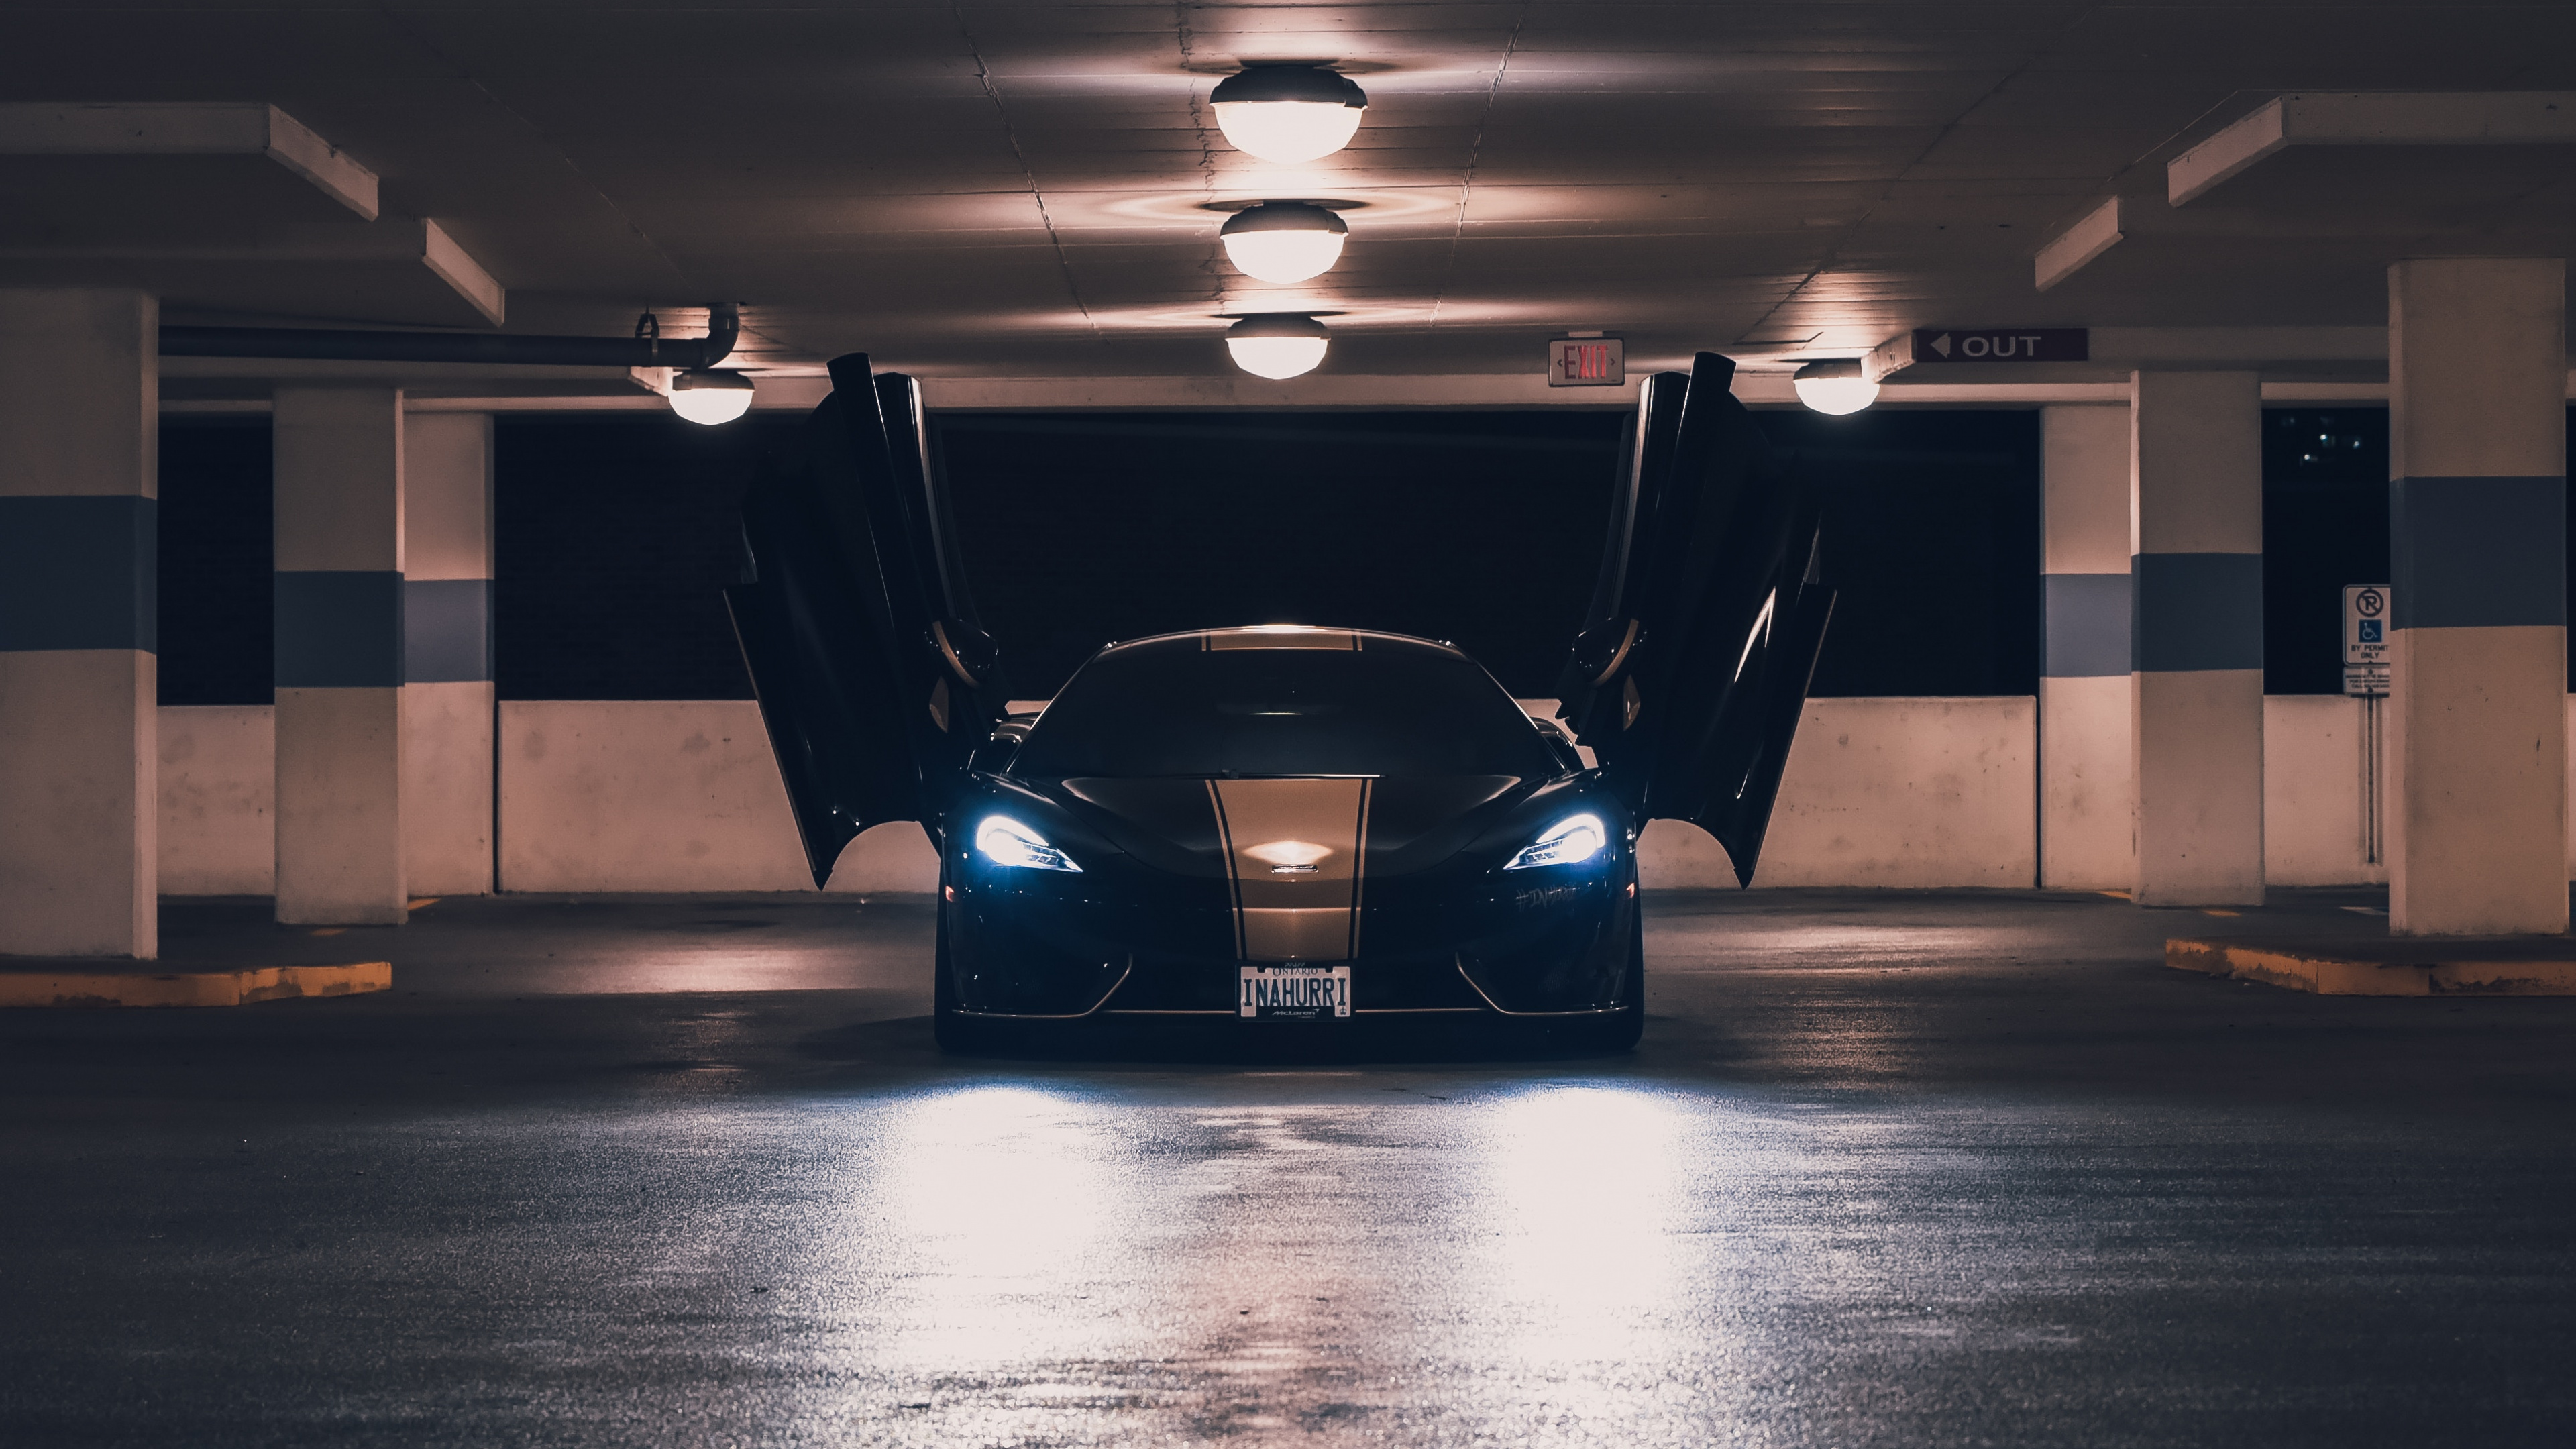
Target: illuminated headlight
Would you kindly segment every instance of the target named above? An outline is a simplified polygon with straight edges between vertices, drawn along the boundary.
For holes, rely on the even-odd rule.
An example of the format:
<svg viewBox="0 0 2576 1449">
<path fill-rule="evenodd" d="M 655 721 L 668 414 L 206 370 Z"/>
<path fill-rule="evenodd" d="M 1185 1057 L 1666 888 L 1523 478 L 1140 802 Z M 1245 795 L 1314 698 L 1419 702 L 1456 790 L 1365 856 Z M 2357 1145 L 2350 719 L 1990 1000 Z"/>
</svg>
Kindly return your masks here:
<svg viewBox="0 0 2576 1449">
<path fill-rule="evenodd" d="M 1558 822 L 1505 864 L 1507 870 L 1544 866 L 1576 864 L 1592 859 L 1606 847 L 1609 839 L 1607 829 L 1598 817 L 1582 813 Z"/>
<path fill-rule="evenodd" d="M 977 850 L 994 863 L 1005 866 L 1079 873 L 1080 868 L 1063 853 L 1050 845 L 1039 834 L 1005 817 L 996 816 L 985 819 L 977 828 L 975 843 Z"/>
</svg>

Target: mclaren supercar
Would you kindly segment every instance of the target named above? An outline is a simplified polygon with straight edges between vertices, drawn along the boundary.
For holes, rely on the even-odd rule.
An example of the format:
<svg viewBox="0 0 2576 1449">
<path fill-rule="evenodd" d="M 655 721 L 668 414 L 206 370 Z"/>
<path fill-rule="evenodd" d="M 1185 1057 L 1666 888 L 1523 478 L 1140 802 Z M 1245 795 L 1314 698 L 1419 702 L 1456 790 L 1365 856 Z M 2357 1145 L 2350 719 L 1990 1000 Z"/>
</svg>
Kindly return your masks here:
<svg viewBox="0 0 2576 1449">
<path fill-rule="evenodd" d="M 1634 1044 L 1643 1025 L 1644 965 L 1635 842 L 1651 818 L 1688 820 L 1712 832 L 1749 883 L 1833 603 L 1819 576 L 1819 514 L 1794 454 L 1772 451 L 1730 389 L 1732 363 L 1703 352 L 1691 371 L 1645 382 L 1593 600 L 1558 681 L 1554 711 L 1527 707 L 1452 645 L 1366 629 L 1274 624 L 1202 629 L 1106 645 L 1035 713 L 1011 714 L 995 645 L 977 623 L 914 380 L 871 373 L 863 354 L 837 359 L 799 462 L 764 472 L 744 504 L 747 577 L 727 597 L 818 885 L 850 839 L 879 822 L 917 820 L 941 851 L 934 997 L 940 1042 L 964 1048 L 1008 1022 L 1187 1016 L 1311 1024 L 1375 1017 L 1535 1018 L 1613 1049 Z"/>
</svg>

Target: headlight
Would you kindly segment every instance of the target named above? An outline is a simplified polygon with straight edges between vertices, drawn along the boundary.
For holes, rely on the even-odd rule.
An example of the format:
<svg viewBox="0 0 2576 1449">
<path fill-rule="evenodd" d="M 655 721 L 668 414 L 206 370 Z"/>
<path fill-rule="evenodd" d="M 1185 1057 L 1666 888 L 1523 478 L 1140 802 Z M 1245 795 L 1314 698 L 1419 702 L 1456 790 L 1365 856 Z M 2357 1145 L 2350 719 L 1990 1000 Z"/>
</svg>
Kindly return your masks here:
<svg viewBox="0 0 2576 1449">
<path fill-rule="evenodd" d="M 1505 864 L 1507 870 L 1544 866 L 1576 864 L 1592 859 L 1607 846 L 1609 838 L 1605 824 L 1595 815 L 1580 814 L 1558 822 Z"/>
<path fill-rule="evenodd" d="M 984 820 L 976 831 L 975 846 L 986 857 L 998 865 L 1079 873 L 1080 868 L 1063 853 L 1049 845 L 1039 834 L 1006 817 L 994 816 Z"/>
</svg>

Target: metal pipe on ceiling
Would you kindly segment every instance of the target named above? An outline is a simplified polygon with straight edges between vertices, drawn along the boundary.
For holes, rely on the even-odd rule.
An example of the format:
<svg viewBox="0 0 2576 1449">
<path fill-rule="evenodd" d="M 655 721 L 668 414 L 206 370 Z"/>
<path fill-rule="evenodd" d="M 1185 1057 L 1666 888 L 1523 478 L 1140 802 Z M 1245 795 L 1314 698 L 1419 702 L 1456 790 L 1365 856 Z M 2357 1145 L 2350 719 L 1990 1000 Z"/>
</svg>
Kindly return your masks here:
<svg viewBox="0 0 2576 1449">
<path fill-rule="evenodd" d="M 163 356 L 554 366 L 699 369 L 715 366 L 732 352 L 739 334 L 739 309 L 734 303 L 712 305 L 706 337 L 667 339 L 653 335 L 619 338 L 499 334 L 184 326 L 161 327 L 158 352 Z"/>
</svg>

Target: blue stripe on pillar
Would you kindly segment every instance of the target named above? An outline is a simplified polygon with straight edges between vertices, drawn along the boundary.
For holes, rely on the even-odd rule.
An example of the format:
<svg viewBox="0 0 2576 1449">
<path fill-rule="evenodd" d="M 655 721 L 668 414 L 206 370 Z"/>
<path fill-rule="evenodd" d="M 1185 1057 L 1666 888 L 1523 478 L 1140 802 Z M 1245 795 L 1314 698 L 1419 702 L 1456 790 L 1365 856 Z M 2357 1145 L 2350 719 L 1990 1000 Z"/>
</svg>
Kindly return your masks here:
<svg viewBox="0 0 2576 1449">
<path fill-rule="evenodd" d="M 2125 675 L 2131 672 L 2131 582 L 2128 573 L 2111 574 L 2049 574 L 2043 576 L 2043 674 L 2048 677 L 2093 677 Z"/>
<path fill-rule="evenodd" d="M 406 580 L 403 585 L 404 677 L 405 683 L 483 681 L 491 679 L 491 580 Z"/>
<path fill-rule="evenodd" d="M 282 571 L 275 575 L 274 607 L 275 679 L 276 687 L 398 687 L 403 681 L 403 581 L 401 573 L 386 571 Z"/>
<path fill-rule="evenodd" d="M 2132 557 L 2133 602 L 2131 668 L 2140 672 L 2156 672 L 2260 669 L 2263 664 L 2263 563 L 2261 554 L 2210 553 L 2206 554 L 2143 554 Z"/>
<path fill-rule="evenodd" d="M 0 651 L 123 650 L 157 651 L 157 501 L 136 495 L 78 496 L 0 496 Z"/>
<path fill-rule="evenodd" d="M 2565 482 L 2564 477 L 2415 477 L 2393 480 L 2390 489 L 2392 615 L 2395 629 L 2564 625 L 2566 621 Z"/>
</svg>

